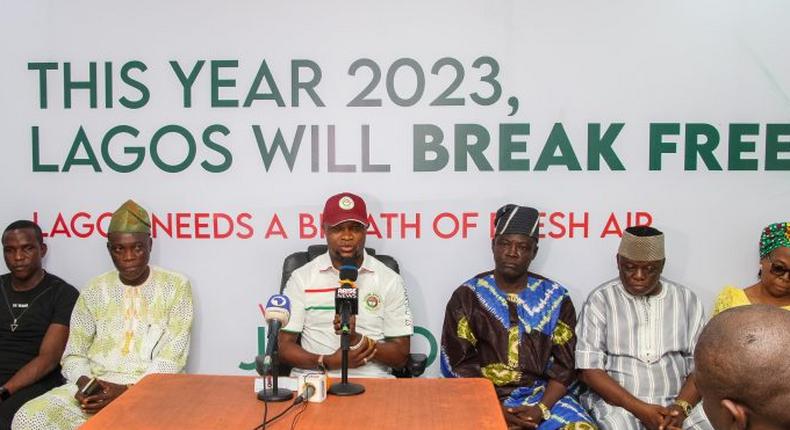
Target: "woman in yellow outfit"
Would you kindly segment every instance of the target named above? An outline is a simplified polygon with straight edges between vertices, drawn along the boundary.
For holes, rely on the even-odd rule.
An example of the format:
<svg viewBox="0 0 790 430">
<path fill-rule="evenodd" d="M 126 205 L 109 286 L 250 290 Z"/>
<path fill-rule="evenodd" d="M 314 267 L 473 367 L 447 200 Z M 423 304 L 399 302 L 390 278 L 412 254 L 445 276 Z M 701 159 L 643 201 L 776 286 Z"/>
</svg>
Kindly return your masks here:
<svg viewBox="0 0 790 430">
<path fill-rule="evenodd" d="M 758 303 L 781 307 L 790 311 L 790 222 L 771 224 L 763 230 L 760 240 L 760 262 L 759 281 L 755 284 L 744 289 L 739 289 L 732 286 L 726 286 L 717 297 L 714 307 L 713 314 L 715 315 L 729 308 Z"/>
</svg>

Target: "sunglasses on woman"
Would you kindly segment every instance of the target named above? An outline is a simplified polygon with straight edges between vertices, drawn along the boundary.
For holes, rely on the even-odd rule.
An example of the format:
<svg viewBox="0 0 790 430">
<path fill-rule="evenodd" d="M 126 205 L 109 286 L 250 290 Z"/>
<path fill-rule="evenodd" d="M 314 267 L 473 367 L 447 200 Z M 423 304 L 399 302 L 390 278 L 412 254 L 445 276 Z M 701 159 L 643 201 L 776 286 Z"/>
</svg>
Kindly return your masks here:
<svg viewBox="0 0 790 430">
<path fill-rule="evenodd" d="M 771 264 L 769 271 L 773 275 L 777 277 L 784 277 L 784 275 L 790 273 L 790 269 L 781 264 L 774 262 L 770 254 L 768 256 L 768 260 Z"/>
</svg>

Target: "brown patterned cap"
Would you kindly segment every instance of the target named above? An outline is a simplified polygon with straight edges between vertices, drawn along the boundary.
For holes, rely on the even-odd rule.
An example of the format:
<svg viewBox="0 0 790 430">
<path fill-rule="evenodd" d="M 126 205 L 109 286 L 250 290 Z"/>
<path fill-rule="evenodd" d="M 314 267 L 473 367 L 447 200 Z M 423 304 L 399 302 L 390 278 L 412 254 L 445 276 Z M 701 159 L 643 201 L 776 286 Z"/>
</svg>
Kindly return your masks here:
<svg viewBox="0 0 790 430">
<path fill-rule="evenodd" d="M 628 259 L 636 261 L 654 261 L 663 260 L 665 257 L 664 234 L 660 231 L 652 227 L 644 226 L 628 227 L 624 232 L 618 250 L 618 254 Z"/>
</svg>

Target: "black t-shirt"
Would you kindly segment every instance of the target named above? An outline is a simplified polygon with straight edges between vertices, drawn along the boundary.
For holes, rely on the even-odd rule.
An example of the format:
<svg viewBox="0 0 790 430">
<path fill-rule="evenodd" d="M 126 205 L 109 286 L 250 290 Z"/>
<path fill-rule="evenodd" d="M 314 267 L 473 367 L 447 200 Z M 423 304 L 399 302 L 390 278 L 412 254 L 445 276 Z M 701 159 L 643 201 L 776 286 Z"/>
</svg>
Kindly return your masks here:
<svg viewBox="0 0 790 430">
<path fill-rule="evenodd" d="M 30 361 L 37 356 L 45 334 L 50 324 L 56 323 L 69 326 L 71 313 L 79 294 L 75 288 L 56 276 L 46 273 L 41 282 L 31 290 L 20 292 L 14 291 L 11 287 L 11 278 L 10 274 L 0 276 L 0 286 L 5 294 L 0 293 L 0 381 L 5 382 Z M 13 314 L 17 319 L 17 328 L 12 333 L 11 326 L 14 320 Z"/>
</svg>

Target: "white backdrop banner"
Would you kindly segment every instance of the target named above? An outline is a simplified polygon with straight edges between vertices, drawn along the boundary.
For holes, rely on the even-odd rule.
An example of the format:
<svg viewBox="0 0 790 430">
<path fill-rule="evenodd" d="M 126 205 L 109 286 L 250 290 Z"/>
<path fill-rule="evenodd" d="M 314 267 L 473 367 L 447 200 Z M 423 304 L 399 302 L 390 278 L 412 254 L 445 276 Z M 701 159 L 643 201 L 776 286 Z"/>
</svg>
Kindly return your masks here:
<svg viewBox="0 0 790 430">
<path fill-rule="evenodd" d="M 615 252 L 623 227 L 649 223 L 666 232 L 668 260 L 664 275 L 694 289 L 709 309 L 723 285 L 748 286 L 756 280 L 759 229 L 770 223 L 790 219 L 790 25 L 790 3 L 779 1 L 544 2 L 534 1 L 233 1 L 123 2 L 2 1 L 0 60 L 2 139 L 2 225 L 23 217 L 40 222 L 50 248 L 45 267 L 79 287 L 111 266 L 104 239 L 110 212 L 131 197 L 154 214 L 154 263 L 189 275 L 194 289 L 196 312 L 190 372 L 250 374 L 254 356 L 263 349 L 265 325 L 258 305 L 279 289 L 282 260 L 289 254 L 321 241 L 319 215 L 325 198 L 342 190 L 358 193 L 368 201 L 372 222 L 367 245 L 399 259 L 418 330 L 411 349 L 431 354 L 430 375 L 438 375 L 437 346 L 447 298 L 461 282 L 492 267 L 490 244 L 492 213 L 505 202 L 535 206 L 543 212 L 540 251 L 532 269 L 569 287 L 578 310 L 593 287 L 616 275 Z"/>
</svg>

